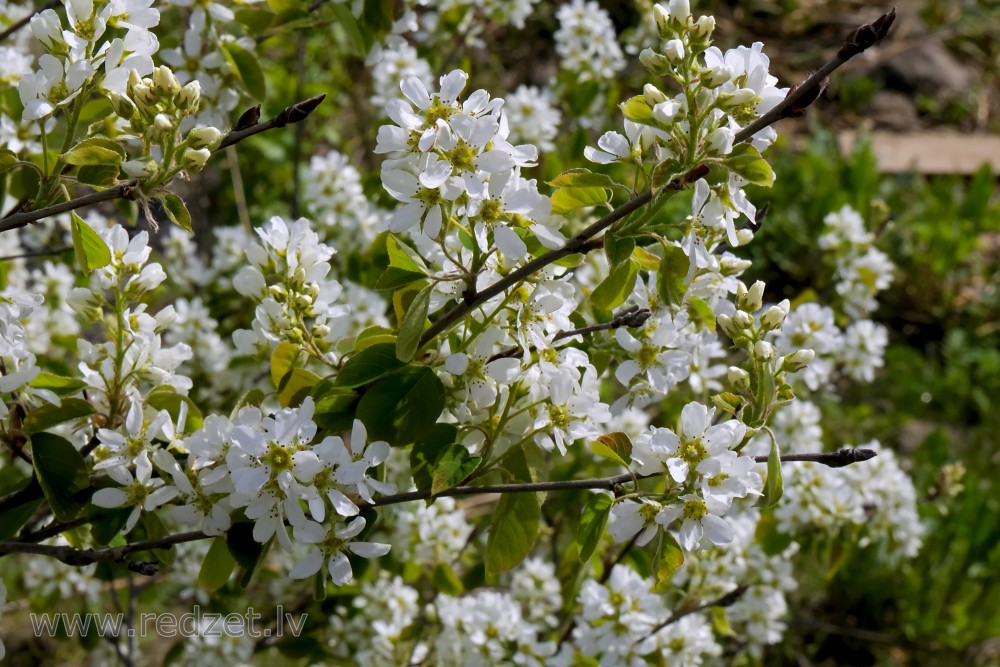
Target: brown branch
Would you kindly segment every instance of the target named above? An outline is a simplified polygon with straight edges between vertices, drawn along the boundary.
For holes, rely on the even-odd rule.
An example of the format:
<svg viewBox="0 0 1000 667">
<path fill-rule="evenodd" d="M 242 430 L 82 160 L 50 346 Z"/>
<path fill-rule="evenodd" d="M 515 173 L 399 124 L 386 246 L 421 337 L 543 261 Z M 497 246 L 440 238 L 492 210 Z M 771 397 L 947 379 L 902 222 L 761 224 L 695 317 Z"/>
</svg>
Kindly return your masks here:
<svg viewBox="0 0 1000 667">
<path fill-rule="evenodd" d="M 11 25 L 0 33 L 0 43 L 30 23 L 30 21 L 36 14 L 49 9 L 55 9 L 63 4 L 58 0 L 51 0 L 35 12 L 24 17 Z"/>
<path fill-rule="evenodd" d="M 739 585 L 734 589 L 715 600 L 705 603 L 680 611 L 676 611 L 668 618 L 654 627 L 644 638 L 640 639 L 635 642 L 637 644 L 653 636 L 661 630 L 674 623 L 686 616 L 715 607 L 729 607 L 737 601 L 745 594 L 749 587 L 746 585 Z"/>
<path fill-rule="evenodd" d="M 480 305 L 550 264 L 566 256 L 582 252 L 587 241 L 619 220 L 652 201 L 653 193 L 647 190 L 620 206 L 567 241 L 562 248 L 551 250 L 520 267 L 481 292 L 469 293 L 462 302 L 456 305 L 428 328 L 419 340 L 422 346 Z M 852 31 L 837 54 L 803 82 L 791 89 L 782 102 L 735 134 L 734 143 L 741 143 L 751 139 L 754 134 L 783 118 L 799 115 L 821 94 L 824 79 L 850 59 L 876 43 L 886 35 L 895 18 L 895 8 L 871 24 L 866 24 Z M 684 189 L 708 172 L 705 165 L 697 165 L 686 173 L 676 176 L 664 189 Z"/>
<path fill-rule="evenodd" d="M 92 193 L 37 210 L 14 213 L 0 220 L 0 233 L 25 226 L 47 217 L 103 202 L 118 199 L 128 199 L 134 197 L 133 193 L 138 184 L 134 179 L 102 191 Z M 228 147 L 256 134 L 302 121 L 321 103 L 326 95 L 320 95 L 287 107 L 272 119 L 230 132 L 225 136 L 213 155 Z"/>
<path fill-rule="evenodd" d="M 661 477 L 663 473 L 640 475 L 627 473 L 611 477 L 541 482 L 452 487 L 434 495 L 430 490 L 418 490 L 383 496 L 364 506 L 376 507 L 440 497 L 455 497 L 494 493 L 521 493 L 554 491 L 574 489 L 597 489 L 615 491 L 620 485 L 637 480 Z M 876 456 L 876 451 L 869 449 L 844 448 L 835 452 L 824 453 L 791 454 L 780 457 L 782 462 L 812 462 L 835 468 L 869 460 Z M 757 463 L 767 463 L 768 455 L 754 456 Z"/>
<path fill-rule="evenodd" d="M 155 549 L 165 549 L 177 544 L 205 539 L 209 536 L 199 530 L 155 539 L 131 543 L 120 546 L 101 549 L 77 549 L 71 546 L 49 545 L 10 541 L 0 541 L 0 557 L 15 553 L 23 553 L 48 556 L 72 566 L 84 566 L 101 562 L 126 562 L 130 570 L 147 575 L 155 574 L 157 569 L 156 564 L 140 561 L 128 561 L 127 556 L 133 553 Z"/>
<path fill-rule="evenodd" d="M 41 257 L 54 256 L 60 255 L 66 252 L 73 250 L 71 247 L 66 247 L 57 249 L 31 252 L 27 252 L 19 254 L 4 256 L 0 256 L 0 261 L 9 261 L 21 259 Z"/>
<path fill-rule="evenodd" d="M 560 331 L 552 337 L 552 342 L 579 335 L 585 335 L 605 330 L 611 330 L 623 327 L 635 328 L 640 327 L 650 318 L 652 312 L 647 309 L 636 306 L 631 306 L 622 310 L 609 322 L 591 325 L 572 330 Z M 514 346 L 490 356 L 487 363 L 502 358 L 509 358 L 518 355 L 522 348 Z M 529 352 L 537 351 L 535 346 L 529 346 Z"/>
</svg>

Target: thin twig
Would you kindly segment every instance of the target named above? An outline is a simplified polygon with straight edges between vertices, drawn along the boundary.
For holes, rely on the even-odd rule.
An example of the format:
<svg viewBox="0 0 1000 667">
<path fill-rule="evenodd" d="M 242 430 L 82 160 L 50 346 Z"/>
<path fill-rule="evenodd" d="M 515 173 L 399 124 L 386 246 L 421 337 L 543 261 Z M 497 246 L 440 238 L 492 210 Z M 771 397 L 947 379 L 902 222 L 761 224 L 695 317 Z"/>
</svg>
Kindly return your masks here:
<svg viewBox="0 0 1000 667">
<path fill-rule="evenodd" d="M 138 184 L 134 179 L 102 191 L 89 194 L 37 210 L 14 213 L 0 220 L 0 233 L 25 226 L 47 217 L 107 201 L 133 198 L 135 189 Z M 249 137 L 262 132 L 302 121 L 321 103 L 326 95 L 320 95 L 287 107 L 273 118 L 267 121 L 258 123 L 246 128 L 232 131 L 225 136 L 213 155 Z"/>
<path fill-rule="evenodd" d="M 548 265 L 566 256 L 579 253 L 587 241 L 619 220 L 653 200 L 653 193 L 648 189 L 609 213 L 571 238 L 559 249 L 551 250 L 532 260 L 480 292 L 466 294 L 464 299 L 431 325 L 421 337 L 420 344 L 424 345 L 481 304 L 498 295 Z M 752 136 L 780 119 L 802 114 L 807 106 L 820 95 L 823 79 L 850 59 L 881 40 L 887 33 L 895 17 L 895 8 L 871 24 L 863 25 L 853 31 L 835 56 L 800 84 L 792 88 L 782 102 L 735 134 L 734 144 L 748 141 Z M 686 173 L 676 176 L 664 189 L 684 189 L 706 174 L 708 167 L 697 165 Z"/>
<path fill-rule="evenodd" d="M 552 337 L 553 342 L 579 335 L 585 335 L 605 330 L 611 330 L 623 327 L 634 328 L 642 326 L 651 316 L 651 311 L 645 308 L 641 309 L 637 306 L 631 306 L 622 310 L 609 322 L 586 326 L 576 329 L 559 332 Z M 487 362 L 515 356 L 522 350 L 515 345 L 491 356 Z M 536 347 L 532 345 L 528 348 L 530 353 L 536 351 Z"/>
<path fill-rule="evenodd" d="M 0 261 L 10 261 L 14 260 L 39 257 L 56 256 L 72 250 L 71 246 L 52 250 L 37 251 L 5 256 L 0 256 Z"/>
<path fill-rule="evenodd" d="M 746 585 L 739 585 L 734 589 L 715 600 L 680 611 L 676 611 L 668 618 L 656 626 L 642 639 L 635 641 L 638 643 L 653 636 L 666 627 L 676 622 L 686 616 L 715 607 L 729 607 L 737 601 L 745 594 L 749 587 Z"/>
<path fill-rule="evenodd" d="M 156 539 L 137 542 L 101 549 L 77 549 L 70 546 L 37 544 L 13 541 L 0 541 L 0 556 L 16 553 L 25 553 L 53 557 L 68 565 L 83 566 L 103 562 L 126 562 L 128 554 L 155 549 L 165 549 L 174 545 L 203 539 L 210 537 L 199 530 Z M 135 566 L 144 566 L 148 564 L 138 561 L 132 561 L 128 564 Z M 140 573 L 150 574 L 150 568 L 140 567 Z"/>
<path fill-rule="evenodd" d="M 14 23 L 0 33 L 0 43 L 30 23 L 30 21 L 36 14 L 49 9 L 55 9 L 63 4 L 58 0 L 51 0 L 35 12 L 28 15 Z"/>
</svg>

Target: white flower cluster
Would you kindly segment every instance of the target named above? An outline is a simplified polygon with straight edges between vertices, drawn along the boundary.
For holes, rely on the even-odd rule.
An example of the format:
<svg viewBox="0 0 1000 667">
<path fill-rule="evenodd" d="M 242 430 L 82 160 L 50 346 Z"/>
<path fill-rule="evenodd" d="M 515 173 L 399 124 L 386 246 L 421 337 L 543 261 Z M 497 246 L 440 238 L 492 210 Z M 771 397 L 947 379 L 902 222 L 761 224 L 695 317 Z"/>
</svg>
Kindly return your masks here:
<svg viewBox="0 0 1000 667">
<path fill-rule="evenodd" d="M 392 197 L 403 204 L 388 219 L 388 230 L 399 233 L 418 226 L 424 237 L 441 242 L 454 224 L 469 234 L 481 253 L 487 253 L 493 244 L 506 257 L 516 261 L 527 254 L 526 242 L 515 230 L 529 230 L 544 244 L 552 248 L 562 241 L 558 220 L 552 217 L 550 200 L 538 192 L 535 181 L 521 178 L 520 168 L 534 165 L 538 155 L 535 145 L 513 146 L 506 140 L 510 132 L 501 97 L 492 99 L 485 90 L 477 90 L 462 104 L 457 100 L 467 84 L 468 74 L 457 69 L 441 78 L 441 92 L 430 94 L 419 79 L 412 77 L 402 80 L 401 89 L 412 105 L 398 99 L 390 101 L 385 109 L 396 125 L 380 126 L 375 152 L 388 155 L 381 172 L 383 186 Z"/>
<path fill-rule="evenodd" d="M 522 85 L 512 93 L 507 95 L 504 107 L 511 133 L 509 138 L 513 142 L 520 142 L 536 145 L 542 153 L 555 149 L 554 139 L 559 132 L 562 116 L 556 105 L 551 89 Z"/>
<path fill-rule="evenodd" d="M 0 296 L 0 370 L 0 394 L 11 394 L 19 391 L 40 373 L 34 354 L 30 350 L 23 323 L 43 300 L 40 296 L 27 293 L 20 293 L 12 296 Z M 10 400 L 6 398 L 0 402 L 0 418 L 5 418 L 9 411 L 8 405 Z"/>
<path fill-rule="evenodd" d="M 724 545 L 733 541 L 735 533 L 724 517 L 735 499 L 760 495 L 763 483 L 752 457 L 739 455 L 734 449 L 742 444 L 746 434 L 746 425 L 733 419 L 712 425 L 715 409 L 693 402 L 683 407 L 679 432 L 666 428 L 652 428 L 634 443 L 632 455 L 634 470 L 640 474 L 666 473 L 678 487 L 664 504 L 648 498 L 618 501 L 612 509 L 609 531 L 616 541 L 623 542 L 638 534 L 637 545 L 641 546 L 649 542 L 659 530 L 678 525 L 679 542 L 686 551 L 696 550 L 707 544 Z"/>
<path fill-rule="evenodd" d="M 775 511 L 779 529 L 786 534 L 801 534 L 808 529 L 818 529 L 828 535 L 835 535 L 847 526 L 861 533 L 858 544 L 862 547 L 872 545 L 891 562 L 915 557 L 920 550 L 924 529 L 916 509 L 916 493 L 911 479 L 901 468 L 893 452 L 873 441 L 859 446 L 875 450 L 878 455 L 866 464 L 837 469 L 810 463 L 785 468 L 785 497 Z"/>
<path fill-rule="evenodd" d="M 320 241 L 317 234 L 305 218 L 290 223 L 279 217 L 274 217 L 256 231 L 262 243 L 252 243 L 245 251 L 250 264 L 242 268 L 233 279 L 233 285 L 239 293 L 257 302 L 252 330 L 240 329 L 232 336 L 238 352 L 244 355 L 262 354 L 268 358 L 273 347 L 279 342 L 290 341 L 311 356 L 328 363 L 334 361 L 332 333 L 335 321 L 349 312 L 348 306 L 338 303 L 343 288 L 338 281 L 328 277 L 331 269 L 329 260 L 336 250 Z"/>
<path fill-rule="evenodd" d="M 572 0 L 572 2 L 561 5 L 555 14 L 559 27 L 554 36 L 561 68 L 578 76 L 581 81 L 602 81 L 614 78 L 625 66 L 625 61 L 614 26 L 608 13 L 593 0 Z"/>
<path fill-rule="evenodd" d="M 838 211 L 832 212 L 824 218 L 824 231 L 818 240 L 819 247 L 833 255 L 836 267 L 836 290 L 842 299 L 842 306 L 845 313 L 853 319 L 865 318 L 878 307 L 876 296 L 891 284 L 895 267 L 886 254 L 874 247 L 875 235 L 867 230 L 860 214 L 846 205 Z"/>
<path fill-rule="evenodd" d="M 303 197 L 309 217 L 313 222 L 316 231 L 324 236 L 341 253 L 366 250 L 378 233 L 382 215 L 372 205 L 362 189 L 360 173 L 350 164 L 346 156 L 336 151 L 331 151 L 323 156 L 313 156 L 308 167 L 303 169 L 305 186 Z"/>
</svg>

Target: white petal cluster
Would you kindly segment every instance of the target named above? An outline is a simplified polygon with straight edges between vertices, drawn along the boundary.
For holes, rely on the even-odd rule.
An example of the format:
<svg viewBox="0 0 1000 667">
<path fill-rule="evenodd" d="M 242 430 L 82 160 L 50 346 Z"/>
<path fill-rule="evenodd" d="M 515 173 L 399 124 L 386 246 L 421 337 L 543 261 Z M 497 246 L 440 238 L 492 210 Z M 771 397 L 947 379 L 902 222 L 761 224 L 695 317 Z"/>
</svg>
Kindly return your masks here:
<svg viewBox="0 0 1000 667">
<path fill-rule="evenodd" d="M 625 67 L 625 61 L 614 26 L 607 11 L 592 0 L 574 0 L 561 6 L 555 14 L 559 27 L 554 36 L 561 69 L 574 73 L 582 80 L 602 81 L 612 78 Z"/>
</svg>

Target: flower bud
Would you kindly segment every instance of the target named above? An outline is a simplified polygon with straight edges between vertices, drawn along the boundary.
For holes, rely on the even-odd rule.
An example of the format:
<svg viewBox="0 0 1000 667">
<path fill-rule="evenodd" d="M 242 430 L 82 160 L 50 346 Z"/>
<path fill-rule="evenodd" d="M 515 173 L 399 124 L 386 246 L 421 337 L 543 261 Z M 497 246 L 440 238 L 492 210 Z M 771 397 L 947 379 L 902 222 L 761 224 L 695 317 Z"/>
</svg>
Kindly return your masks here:
<svg viewBox="0 0 1000 667">
<path fill-rule="evenodd" d="M 213 151 L 219 144 L 222 138 L 222 134 L 216 127 L 199 127 L 191 130 L 188 135 L 187 140 L 188 146 L 195 149 L 206 148 Z"/>
<path fill-rule="evenodd" d="M 201 84 L 197 80 L 193 80 L 184 86 L 179 92 L 175 101 L 178 110 L 187 115 L 195 113 L 200 109 Z"/>
<path fill-rule="evenodd" d="M 287 293 L 285 289 L 282 285 L 272 285 L 268 287 L 268 291 L 271 297 L 276 301 L 280 303 L 285 301 L 287 297 Z"/>
<path fill-rule="evenodd" d="M 682 41 L 678 39 L 670 39 L 663 46 L 663 54 L 673 65 L 683 60 L 685 53 L 684 45 Z"/>
<path fill-rule="evenodd" d="M 205 165 L 211 156 L 211 152 L 206 148 L 203 148 L 194 150 L 190 149 L 185 151 L 181 159 L 181 164 L 187 171 L 194 172 L 200 171 Z"/>
<path fill-rule="evenodd" d="M 714 31 L 716 24 L 714 17 L 710 15 L 704 15 L 698 18 L 691 32 L 692 39 L 702 42 L 706 41 L 710 38 Z"/>
<path fill-rule="evenodd" d="M 655 76 L 665 76 L 670 70 L 670 63 L 667 58 L 650 48 L 645 48 L 640 52 L 639 61 L 649 72 Z"/>
<path fill-rule="evenodd" d="M 164 133 L 168 133 L 174 129 L 174 124 L 170 117 L 165 114 L 161 113 L 155 116 L 153 120 L 153 124 L 155 128 Z"/>
<path fill-rule="evenodd" d="M 773 345 L 766 341 L 757 341 L 754 345 L 753 352 L 754 356 L 764 361 L 771 359 L 775 353 L 775 349 Z"/>
<path fill-rule="evenodd" d="M 122 166 L 123 171 L 130 177 L 139 179 L 148 177 L 154 175 L 157 171 L 157 163 L 149 157 L 126 161 Z"/>
<path fill-rule="evenodd" d="M 670 13 L 668 9 L 658 2 L 653 7 L 653 13 L 658 33 L 661 38 L 674 34 L 674 30 L 672 26 Z"/>
<path fill-rule="evenodd" d="M 313 304 L 313 300 L 306 294 L 300 294 L 302 293 L 296 295 L 295 300 L 296 305 L 299 309 L 306 310 L 310 308 Z"/>
<path fill-rule="evenodd" d="M 654 118 L 663 123 L 674 123 L 680 113 L 680 106 L 675 100 L 668 100 L 663 102 L 659 103 L 654 106 L 652 111 Z"/>
<path fill-rule="evenodd" d="M 786 299 L 778 304 L 770 308 L 762 314 L 760 320 L 763 327 L 768 330 L 775 330 L 780 328 L 790 309 L 790 301 Z"/>
<path fill-rule="evenodd" d="M 331 332 L 331 328 L 324 324 L 318 324 L 313 327 L 312 332 L 312 336 L 315 338 L 323 339 L 327 337 Z"/>
<path fill-rule="evenodd" d="M 719 127 L 709 133 L 706 139 L 706 147 L 709 153 L 716 156 L 729 154 L 732 151 L 734 139 L 734 133 L 729 127 Z"/>
<path fill-rule="evenodd" d="M 157 104 L 158 98 L 152 87 L 144 82 L 141 82 L 131 87 L 130 94 L 138 109 L 150 111 Z"/>
<path fill-rule="evenodd" d="M 754 322 L 752 316 L 746 312 L 742 311 L 737 311 L 732 317 L 733 324 L 740 329 L 746 329 L 751 327 Z"/>
<path fill-rule="evenodd" d="M 725 276 L 732 276 L 737 275 L 749 269 L 752 264 L 749 260 L 738 258 L 729 254 L 729 256 L 724 256 L 720 263 L 720 272 Z"/>
<path fill-rule="evenodd" d="M 800 349 L 784 357 L 781 366 L 782 370 L 789 372 L 795 372 L 803 369 L 807 367 L 815 357 L 815 352 L 811 349 Z"/>
<path fill-rule="evenodd" d="M 154 69 L 152 77 L 153 81 L 153 88 L 155 92 L 167 100 L 172 99 L 181 88 L 180 84 L 173 72 L 166 66 L 160 66 Z"/>
<path fill-rule="evenodd" d="M 734 339 L 741 334 L 741 330 L 733 323 L 732 317 L 726 314 L 722 314 L 717 317 L 718 326 L 723 330 L 723 332 L 732 339 Z"/>
<path fill-rule="evenodd" d="M 724 92 L 719 95 L 717 103 L 720 108 L 726 110 L 735 108 L 754 101 L 758 98 L 754 90 L 747 88 L 741 88 L 733 91 Z"/>
<path fill-rule="evenodd" d="M 762 301 L 765 284 L 761 281 L 757 281 L 748 289 L 741 281 L 737 286 L 737 294 L 736 302 L 739 309 L 750 313 L 754 313 L 762 308 Z"/>
<path fill-rule="evenodd" d="M 690 16 L 690 7 L 689 0 L 670 0 L 668 6 L 668 10 L 671 17 L 684 27 L 686 25 Z"/>
<path fill-rule="evenodd" d="M 733 74 L 730 68 L 724 65 L 719 65 L 703 71 L 700 78 L 701 85 L 706 88 L 713 89 L 718 87 L 728 82 L 733 78 Z"/>
<path fill-rule="evenodd" d="M 731 385 L 742 391 L 748 390 L 750 386 L 750 376 L 747 371 L 738 367 L 732 366 L 728 368 L 727 376 Z"/>
<path fill-rule="evenodd" d="M 643 89 L 643 94 L 646 102 L 650 107 L 654 107 L 658 104 L 666 101 L 669 99 L 665 93 L 652 84 L 646 83 Z"/>
<path fill-rule="evenodd" d="M 748 229 L 741 229 L 737 230 L 736 237 L 738 246 L 743 246 L 749 244 L 753 240 L 754 236 L 752 230 Z"/>
<path fill-rule="evenodd" d="M 129 98 L 117 93 L 111 92 L 108 96 L 115 114 L 126 120 L 130 120 L 136 111 L 135 105 Z"/>
</svg>

